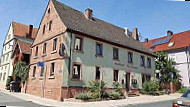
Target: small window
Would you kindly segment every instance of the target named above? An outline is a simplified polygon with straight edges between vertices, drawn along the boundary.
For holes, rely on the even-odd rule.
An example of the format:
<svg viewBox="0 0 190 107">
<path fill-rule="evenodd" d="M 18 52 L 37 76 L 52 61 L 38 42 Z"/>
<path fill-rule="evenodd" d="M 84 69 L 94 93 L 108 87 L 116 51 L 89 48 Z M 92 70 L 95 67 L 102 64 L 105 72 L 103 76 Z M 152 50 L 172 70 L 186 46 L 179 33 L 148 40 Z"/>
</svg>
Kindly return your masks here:
<svg viewBox="0 0 190 107">
<path fill-rule="evenodd" d="M 118 60 L 119 58 L 119 52 L 118 48 L 113 48 L 113 59 L 114 59 Z"/>
<path fill-rule="evenodd" d="M 80 79 L 81 69 L 81 65 L 79 64 L 74 64 L 73 66 L 72 79 L 78 79 L 79 80 Z"/>
<path fill-rule="evenodd" d="M 44 43 L 43 50 L 43 54 L 46 54 L 46 47 L 47 43 Z"/>
<path fill-rule="evenodd" d="M 150 68 L 151 68 L 151 58 L 147 58 L 147 67 Z"/>
<path fill-rule="evenodd" d="M 96 55 L 101 56 L 103 56 L 103 48 L 102 44 L 98 43 L 96 45 Z"/>
<path fill-rule="evenodd" d="M 48 15 L 50 12 L 50 7 L 48 10 Z"/>
<path fill-rule="evenodd" d="M 51 31 L 52 23 L 52 19 L 49 23 L 49 31 Z"/>
<path fill-rule="evenodd" d="M 41 67 L 40 77 L 43 77 L 44 73 L 44 67 Z"/>
<path fill-rule="evenodd" d="M 118 82 L 118 78 L 119 70 L 114 70 L 114 81 L 117 82 Z"/>
<path fill-rule="evenodd" d="M 6 60 L 7 62 L 9 58 L 9 54 L 7 54 Z"/>
<path fill-rule="evenodd" d="M 38 46 L 36 46 L 35 56 L 38 56 Z"/>
<path fill-rule="evenodd" d="M 133 53 L 132 52 L 128 52 L 128 63 L 133 63 Z"/>
<path fill-rule="evenodd" d="M 144 56 L 140 56 L 140 64 L 141 66 L 145 66 L 145 63 Z"/>
<path fill-rule="evenodd" d="M 57 47 L 57 39 L 56 37 L 53 41 L 53 51 L 55 51 Z"/>
<path fill-rule="evenodd" d="M 50 76 L 53 76 L 55 71 L 55 63 L 51 63 L 51 67 Z"/>
<path fill-rule="evenodd" d="M 45 31 L 46 26 L 44 24 L 43 29 L 43 33 L 44 35 Z"/>
<path fill-rule="evenodd" d="M 35 77 L 36 71 L 36 66 L 34 66 L 33 71 L 32 77 Z"/>
<path fill-rule="evenodd" d="M 74 49 L 78 51 L 82 51 L 82 38 L 76 37 L 75 40 L 75 45 Z"/>
<path fill-rule="evenodd" d="M 100 67 L 96 67 L 96 70 L 95 79 L 98 80 L 100 79 Z"/>
<path fill-rule="evenodd" d="M 151 80 L 151 76 L 147 74 L 142 74 L 142 83 L 144 83 L 146 81 L 150 81 Z"/>
</svg>

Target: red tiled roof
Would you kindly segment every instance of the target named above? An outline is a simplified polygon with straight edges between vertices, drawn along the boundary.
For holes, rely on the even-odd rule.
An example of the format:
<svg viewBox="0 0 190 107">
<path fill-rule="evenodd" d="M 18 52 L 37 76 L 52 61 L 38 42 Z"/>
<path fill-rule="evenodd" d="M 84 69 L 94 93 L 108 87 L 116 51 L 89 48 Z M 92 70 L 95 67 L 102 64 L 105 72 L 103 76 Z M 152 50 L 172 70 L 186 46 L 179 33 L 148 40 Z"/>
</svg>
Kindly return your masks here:
<svg viewBox="0 0 190 107">
<path fill-rule="evenodd" d="M 161 44 L 156 46 L 153 50 L 153 52 L 164 51 L 176 49 L 182 48 L 186 47 L 190 45 L 190 30 L 183 32 L 172 35 L 172 36 L 169 42 L 167 43 Z M 167 37 L 168 36 L 163 36 L 165 37 L 161 37 L 156 39 L 149 40 L 148 42 L 143 42 L 142 44 L 148 49 L 150 49 L 152 44 L 156 41 L 166 39 Z M 168 44 L 171 43 L 174 42 L 174 45 L 169 47 Z"/>
<path fill-rule="evenodd" d="M 21 53 L 28 54 L 30 54 L 31 53 L 31 49 L 30 48 L 31 44 L 24 42 L 18 40 L 17 42 L 21 51 Z"/>
<path fill-rule="evenodd" d="M 12 22 L 13 30 L 14 37 L 15 36 L 21 36 L 22 37 L 26 36 L 29 32 L 29 26 L 15 22 Z M 35 28 L 33 28 L 32 35 L 30 39 L 35 39 L 37 33 L 37 29 Z"/>
</svg>

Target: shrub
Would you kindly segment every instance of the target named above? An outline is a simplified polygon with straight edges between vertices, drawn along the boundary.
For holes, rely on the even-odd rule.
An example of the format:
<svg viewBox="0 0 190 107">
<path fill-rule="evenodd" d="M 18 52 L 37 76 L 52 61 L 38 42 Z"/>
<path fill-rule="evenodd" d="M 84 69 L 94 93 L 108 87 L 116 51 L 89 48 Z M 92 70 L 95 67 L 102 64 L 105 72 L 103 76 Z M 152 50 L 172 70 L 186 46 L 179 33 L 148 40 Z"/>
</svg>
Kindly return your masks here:
<svg viewBox="0 0 190 107">
<path fill-rule="evenodd" d="M 184 87 L 180 88 L 177 92 L 180 93 L 184 93 L 189 90 L 187 89 L 189 88 Z"/>
<path fill-rule="evenodd" d="M 122 98 L 120 93 L 115 91 L 111 92 L 108 93 L 109 98 L 113 100 L 120 99 Z"/>
<path fill-rule="evenodd" d="M 151 92 L 158 91 L 159 87 L 159 82 L 155 81 L 146 81 L 143 85 L 143 90 L 146 92 Z"/>
<path fill-rule="evenodd" d="M 91 99 L 88 95 L 87 93 L 80 93 L 74 97 L 77 99 L 86 100 Z"/>
</svg>

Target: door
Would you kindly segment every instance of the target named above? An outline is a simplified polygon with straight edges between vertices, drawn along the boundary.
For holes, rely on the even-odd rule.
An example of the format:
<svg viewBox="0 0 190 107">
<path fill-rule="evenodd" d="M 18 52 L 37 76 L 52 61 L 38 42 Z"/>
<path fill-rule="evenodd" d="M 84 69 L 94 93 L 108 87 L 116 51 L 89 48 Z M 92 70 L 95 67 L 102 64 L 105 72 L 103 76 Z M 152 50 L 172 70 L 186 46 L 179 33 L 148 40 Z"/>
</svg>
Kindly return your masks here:
<svg viewBox="0 0 190 107">
<path fill-rule="evenodd" d="M 130 91 L 130 73 L 127 73 L 126 76 L 126 90 L 127 92 Z"/>
</svg>

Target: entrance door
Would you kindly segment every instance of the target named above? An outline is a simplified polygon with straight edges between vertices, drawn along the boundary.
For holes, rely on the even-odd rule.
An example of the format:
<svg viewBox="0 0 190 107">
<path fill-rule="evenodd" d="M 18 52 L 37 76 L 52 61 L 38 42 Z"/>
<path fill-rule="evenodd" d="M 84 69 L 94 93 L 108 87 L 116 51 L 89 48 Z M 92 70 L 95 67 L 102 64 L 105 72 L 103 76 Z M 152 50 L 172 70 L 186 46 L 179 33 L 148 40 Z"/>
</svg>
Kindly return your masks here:
<svg viewBox="0 0 190 107">
<path fill-rule="evenodd" d="M 127 92 L 130 91 L 130 73 L 127 73 L 126 76 L 126 90 Z"/>
</svg>

